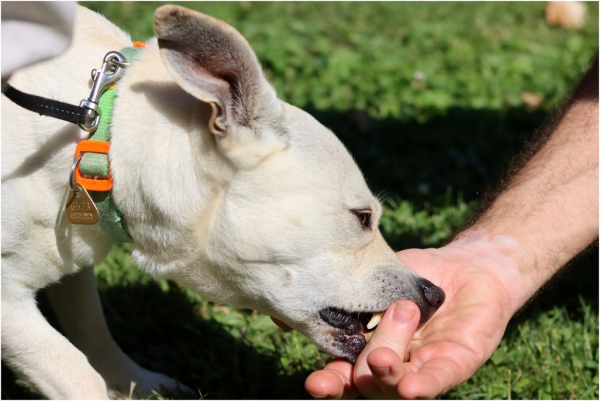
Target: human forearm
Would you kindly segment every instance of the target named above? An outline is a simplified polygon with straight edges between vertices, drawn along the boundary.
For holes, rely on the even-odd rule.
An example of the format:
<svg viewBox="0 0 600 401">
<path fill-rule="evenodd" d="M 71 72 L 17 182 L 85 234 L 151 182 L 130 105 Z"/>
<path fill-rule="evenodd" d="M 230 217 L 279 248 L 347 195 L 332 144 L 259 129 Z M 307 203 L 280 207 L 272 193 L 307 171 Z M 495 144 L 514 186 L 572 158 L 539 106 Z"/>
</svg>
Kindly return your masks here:
<svg viewBox="0 0 600 401">
<path fill-rule="evenodd" d="M 509 290 L 517 308 L 523 305 L 557 271 L 598 237 L 598 64 L 596 59 L 593 66 L 556 123 L 547 132 L 550 136 L 529 161 L 510 180 L 506 187 L 477 219 L 473 225 L 456 237 L 463 243 L 478 244 L 478 248 L 486 247 L 482 242 L 488 241 L 487 246 L 512 259 L 522 281 Z"/>
</svg>

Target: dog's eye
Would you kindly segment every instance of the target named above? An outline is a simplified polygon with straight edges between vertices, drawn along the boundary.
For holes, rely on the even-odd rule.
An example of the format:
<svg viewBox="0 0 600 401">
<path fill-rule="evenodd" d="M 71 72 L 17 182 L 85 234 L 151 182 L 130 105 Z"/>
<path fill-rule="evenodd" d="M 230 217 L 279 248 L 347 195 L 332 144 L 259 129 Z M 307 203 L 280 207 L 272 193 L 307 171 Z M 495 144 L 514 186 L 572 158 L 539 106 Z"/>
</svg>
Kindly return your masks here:
<svg viewBox="0 0 600 401">
<path fill-rule="evenodd" d="M 350 211 L 357 217 L 362 226 L 366 228 L 371 228 L 371 217 L 372 213 L 371 210 L 367 209 L 363 209 L 359 210 L 355 209 Z"/>
</svg>

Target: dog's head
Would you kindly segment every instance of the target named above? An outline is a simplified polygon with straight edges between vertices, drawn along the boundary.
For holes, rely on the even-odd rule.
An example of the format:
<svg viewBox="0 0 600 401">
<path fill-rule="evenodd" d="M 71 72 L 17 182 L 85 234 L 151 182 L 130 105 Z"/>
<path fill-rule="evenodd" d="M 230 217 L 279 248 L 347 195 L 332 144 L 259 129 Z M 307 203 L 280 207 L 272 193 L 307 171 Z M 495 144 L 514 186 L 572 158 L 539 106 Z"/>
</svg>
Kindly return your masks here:
<svg viewBox="0 0 600 401">
<path fill-rule="evenodd" d="M 179 260 L 168 268 L 156 267 L 154 271 L 194 288 L 215 300 L 239 306 L 254 308 L 279 319 L 305 334 L 330 353 L 354 361 L 366 343 L 367 324 L 374 312 L 382 312 L 399 299 L 411 299 L 421 309 L 421 321 L 425 322 L 445 300 L 443 291 L 404 266 L 385 242 L 378 228 L 381 206 L 369 190 L 359 169 L 343 145 L 334 134 L 305 112 L 277 99 L 275 92 L 264 77 L 256 56 L 244 38 L 232 27 L 211 17 L 176 6 L 163 6 L 155 13 L 155 27 L 162 60 L 186 98 L 196 103 L 191 109 L 194 115 L 176 123 L 190 133 L 204 137 L 202 146 L 172 149 L 185 170 L 175 174 L 186 174 L 171 191 L 168 205 L 157 205 L 165 200 L 149 194 L 142 203 L 150 210 L 159 211 L 163 224 L 139 211 L 139 205 L 121 203 L 136 243 L 135 254 L 140 264 L 155 265 L 168 256 Z M 152 187 L 152 177 L 145 177 L 137 196 L 149 193 L 143 186 Z M 163 230 L 161 240 L 150 241 L 152 228 Z M 196 138 L 186 138 L 184 133 L 181 140 L 195 142 Z M 170 133 L 164 132 L 166 143 Z"/>
</svg>

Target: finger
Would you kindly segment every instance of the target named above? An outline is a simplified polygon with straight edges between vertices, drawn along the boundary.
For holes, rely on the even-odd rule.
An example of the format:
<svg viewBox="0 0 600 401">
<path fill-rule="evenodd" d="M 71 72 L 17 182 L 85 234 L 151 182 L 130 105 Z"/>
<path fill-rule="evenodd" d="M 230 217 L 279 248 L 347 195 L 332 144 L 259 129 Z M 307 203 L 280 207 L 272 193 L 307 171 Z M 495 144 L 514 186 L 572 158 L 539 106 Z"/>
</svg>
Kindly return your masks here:
<svg viewBox="0 0 600 401">
<path fill-rule="evenodd" d="M 439 366 L 422 367 L 418 372 L 408 373 L 401 378 L 396 388 L 397 392 L 402 398 L 409 399 L 432 399 L 454 387 L 459 384 L 453 378 L 451 372 L 455 370 L 453 366 L 441 366 L 443 365 L 452 364 L 448 361 L 438 360 Z"/>
<path fill-rule="evenodd" d="M 372 373 L 373 377 L 383 395 L 377 398 L 387 398 L 394 399 L 399 397 L 397 390 L 397 386 L 400 380 L 408 371 L 404 365 L 403 361 L 397 353 L 389 348 L 382 347 L 374 350 L 367 356 L 367 363 Z"/>
<path fill-rule="evenodd" d="M 353 374 L 353 365 L 343 360 L 335 360 L 331 362 L 322 370 L 311 373 L 305 382 L 305 390 L 315 398 L 320 399 L 349 399 L 358 397 L 358 393 L 354 386 L 352 378 Z"/>
<path fill-rule="evenodd" d="M 286 330 L 292 330 L 292 327 L 291 327 L 285 323 L 278 319 L 271 316 L 271 320 L 279 327 Z"/>
<path fill-rule="evenodd" d="M 459 385 L 475 374 L 478 369 L 487 359 L 490 354 L 481 353 L 474 341 L 469 338 L 467 333 L 455 340 L 445 338 L 438 341 L 432 341 L 411 351 L 411 359 L 407 365 L 412 371 L 403 375 L 397 387 L 398 393 L 404 398 L 423 398 L 430 399 L 440 395 Z M 475 344 L 469 349 L 459 341 L 464 341 L 469 344 Z"/>
<path fill-rule="evenodd" d="M 387 309 L 371 339 L 357 360 L 355 371 L 355 385 L 362 394 L 370 398 L 397 397 L 396 387 L 401 377 L 408 372 L 403 362 L 406 349 L 414 334 L 419 322 L 420 314 L 417 306 L 409 301 L 399 301 Z"/>
<path fill-rule="evenodd" d="M 420 311 L 416 304 L 407 300 L 401 300 L 392 305 L 384 314 L 378 326 L 364 350 L 373 350 L 377 348 L 386 347 L 394 351 L 403 358 L 408 345 L 412 339 L 418 325 L 420 318 Z"/>
</svg>

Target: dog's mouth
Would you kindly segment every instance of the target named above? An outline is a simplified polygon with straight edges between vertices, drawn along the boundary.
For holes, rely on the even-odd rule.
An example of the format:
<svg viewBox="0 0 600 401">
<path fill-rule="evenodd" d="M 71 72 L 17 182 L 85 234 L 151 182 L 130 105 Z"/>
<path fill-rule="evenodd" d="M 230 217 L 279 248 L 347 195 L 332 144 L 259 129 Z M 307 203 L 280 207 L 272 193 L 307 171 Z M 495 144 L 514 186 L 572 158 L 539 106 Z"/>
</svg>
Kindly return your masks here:
<svg viewBox="0 0 600 401">
<path fill-rule="evenodd" d="M 336 346 L 343 350 L 344 355 L 339 355 L 346 358 L 349 362 L 354 363 L 357 357 L 371 337 L 373 332 L 379 323 L 384 312 L 351 312 L 336 308 L 330 308 L 319 310 L 319 315 L 322 320 L 329 325 L 337 329 L 333 335 Z"/>
<path fill-rule="evenodd" d="M 327 335 L 331 340 L 327 339 L 322 347 L 333 355 L 346 359 L 353 364 L 370 339 L 373 332 L 381 320 L 384 311 L 350 311 L 335 307 L 326 307 L 318 311 L 319 318 L 328 325 Z M 422 289 L 413 297 L 399 296 L 395 299 L 408 299 L 412 301 L 420 308 L 420 324 L 426 323 L 441 306 L 446 298 L 443 290 L 424 278 L 418 278 L 418 288 Z"/>
</svg>

